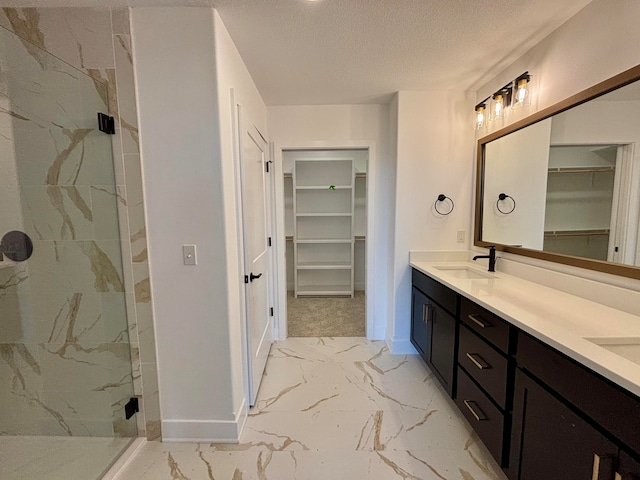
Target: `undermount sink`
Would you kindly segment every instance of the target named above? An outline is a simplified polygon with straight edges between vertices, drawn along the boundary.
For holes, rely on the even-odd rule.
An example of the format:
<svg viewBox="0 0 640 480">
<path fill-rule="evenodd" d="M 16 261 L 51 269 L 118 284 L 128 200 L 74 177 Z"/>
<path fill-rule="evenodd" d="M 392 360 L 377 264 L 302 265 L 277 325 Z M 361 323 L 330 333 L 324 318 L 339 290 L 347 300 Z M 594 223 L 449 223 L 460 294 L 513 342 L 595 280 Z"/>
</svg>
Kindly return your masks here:
<svg viewBox="0 0 640 480">
<path fill-rule="evenodd" d="M 440 267 L 435 267 L 436 269 L 444 272 L 448 275 L 452 276 L 456 278 L 467 279 L 489 279 L 493 278 L 492 276 L 464 266 L 438 266 Z"/>
<path fill-rule="evenodd" d="M 601 338 L 584 338 L 587 340 L 607 350 L 635 363 L 640 365 L 640 337 L 603 337 Z"/>
</svg>

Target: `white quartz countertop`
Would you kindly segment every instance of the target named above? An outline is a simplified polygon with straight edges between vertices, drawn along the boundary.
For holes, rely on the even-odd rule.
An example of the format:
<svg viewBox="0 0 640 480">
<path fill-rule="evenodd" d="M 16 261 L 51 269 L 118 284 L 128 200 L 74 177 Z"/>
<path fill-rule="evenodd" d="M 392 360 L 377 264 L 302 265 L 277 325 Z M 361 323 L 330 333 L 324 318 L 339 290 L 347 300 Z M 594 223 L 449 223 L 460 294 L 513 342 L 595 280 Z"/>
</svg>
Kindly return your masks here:
<svg viewBox="0 0 640 480">
<path fill-rule="evenodd" d="M 587 339 L 595 339 L 600 343 L 640 343 L 640 317 L 501 272 L 490 273 L 474 262 L 457 261 L 453 262 L 411 261 L 411 266 L 496 314 L 521 329 L 640 397 L 640 365 Z M 481 278 L 459 278 L 455 276 L 462 269 L 467 269 Z M 486 265 L 485 259 L 481 265 Z"/>
</svg>

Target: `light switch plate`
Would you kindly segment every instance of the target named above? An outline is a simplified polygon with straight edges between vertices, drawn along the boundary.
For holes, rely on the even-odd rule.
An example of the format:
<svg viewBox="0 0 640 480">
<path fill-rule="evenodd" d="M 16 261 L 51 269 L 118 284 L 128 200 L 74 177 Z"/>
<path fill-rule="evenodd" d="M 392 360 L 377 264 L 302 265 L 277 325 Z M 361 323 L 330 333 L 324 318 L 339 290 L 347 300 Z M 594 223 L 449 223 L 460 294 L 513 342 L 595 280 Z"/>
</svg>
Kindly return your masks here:
<svg viewBox="0 0 640 480">
<path fill-rule="evenodd" d="M 458 230 L 457 233 L 457 243 L 464 243 L 465 241 L 465 230 Z"/>
<path fill-rule="evenodd" d="M 184 265 L 197 265 L 196 250 L 196 245 L 183 245 L 183 259 Z"/>
</svg>

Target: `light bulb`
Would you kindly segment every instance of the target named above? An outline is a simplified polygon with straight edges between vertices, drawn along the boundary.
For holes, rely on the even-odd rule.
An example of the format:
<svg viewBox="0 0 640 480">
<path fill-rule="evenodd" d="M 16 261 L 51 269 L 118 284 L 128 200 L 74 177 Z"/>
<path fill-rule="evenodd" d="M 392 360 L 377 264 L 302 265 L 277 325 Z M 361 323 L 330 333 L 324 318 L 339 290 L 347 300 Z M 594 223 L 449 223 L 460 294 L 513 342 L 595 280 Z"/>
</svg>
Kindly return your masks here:
<svg viewBox="0 0 640 480">
<path fill-rule="evenodd" d="M 495 118 L 501 118 L 504 110 L 503 109 L 503 96 L 499 94 L 494 96 L 495 104 L 494 103 L 494 108 Z"/>
<path fill-rule="evenodd" d="M 477 115 L 476 122 L 476 128 L 479 129 L 483 128 L 485 120 L 484 106 L 480 106 L 476 108 Z"/>
<path fill-rule="evenodd" d="M 522 104 L 525 100 L 528 93 L 527 85 L 527 81 L 526 79 L 522 79 L 518 81 L 516 97 L 516 102 Z"/>
</svg>

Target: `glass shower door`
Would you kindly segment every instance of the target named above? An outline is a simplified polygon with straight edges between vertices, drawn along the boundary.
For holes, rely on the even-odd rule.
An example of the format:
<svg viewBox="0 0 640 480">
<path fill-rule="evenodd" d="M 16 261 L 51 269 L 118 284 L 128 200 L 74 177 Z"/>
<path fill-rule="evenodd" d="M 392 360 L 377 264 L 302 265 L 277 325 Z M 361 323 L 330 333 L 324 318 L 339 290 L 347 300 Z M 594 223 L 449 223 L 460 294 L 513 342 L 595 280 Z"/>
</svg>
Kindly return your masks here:
<svg viewBox="0 0 640 480">
<path fill-rule="evenodd" d="M 125 301 L 118 205 L 125 206 L 116 184 L 110 136 L 97 129 L 97 112 L 109 113 L 107 86 L 0 27 L 0 238 L 12 230 L 26 233 L 33 242 L 33 255 L 25 261 L 14 261 L 5 253 L 0 263 L 0 478 L 98 479 L 137 433 L 135 418 L 125 419 L 125 405 L 133 395 L 129 338 Z"/>
</svg>

